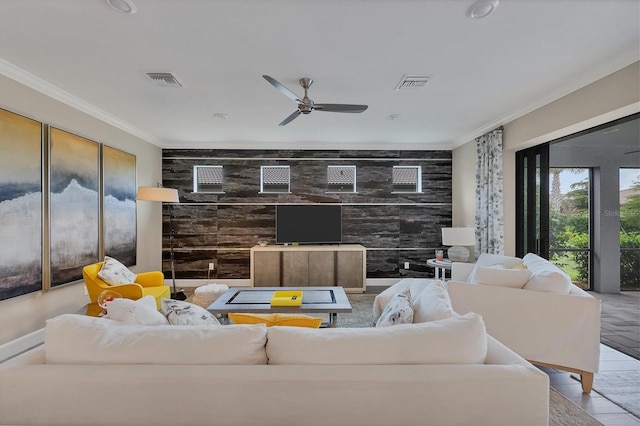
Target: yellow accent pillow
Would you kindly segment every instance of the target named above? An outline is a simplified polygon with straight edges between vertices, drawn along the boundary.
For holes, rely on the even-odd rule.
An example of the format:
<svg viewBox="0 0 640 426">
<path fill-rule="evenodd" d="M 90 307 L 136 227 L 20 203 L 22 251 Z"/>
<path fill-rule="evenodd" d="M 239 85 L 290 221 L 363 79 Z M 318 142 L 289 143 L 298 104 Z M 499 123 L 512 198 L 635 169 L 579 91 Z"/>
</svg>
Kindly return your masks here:
<svg viewBox="0 0 640 426">
<path fill-rule="evenodd" d="M 523 263 L 524 262 L 520 263 L 511 268 L 511 269 L 518 270 L 523 270 L 527 269 L 525 264 Z"/>
<path fill-rule="evenodd" d="M 298 314 L 282 314 L 278 313 L 270 314 L 231 313 L 230 313 L 228 315 L 234 324 L 266 324 L 267 327 L 276 326 L 291 326 L 315 328 L 319 328 L 322 322 L 322 318 Z"/>
</svg>

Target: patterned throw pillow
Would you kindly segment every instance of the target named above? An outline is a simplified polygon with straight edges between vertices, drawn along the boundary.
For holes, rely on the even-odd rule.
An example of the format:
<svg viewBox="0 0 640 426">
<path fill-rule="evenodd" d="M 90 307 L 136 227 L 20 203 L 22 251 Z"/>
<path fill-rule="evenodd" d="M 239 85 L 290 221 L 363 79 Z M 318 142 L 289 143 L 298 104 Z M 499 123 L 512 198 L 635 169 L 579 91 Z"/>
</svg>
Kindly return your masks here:
<svg viewBox="0 0 640 426">
<path fill-rule="evenodd" d="M 188 302 L 169 299 L 161 299 L 162 306 L 161 309 L 162 313 L 167 319 L 171 325 L 220 325 L 220 323 L 215 316 L 205 309 L 197 305 Z"/>
<path fill-rule="evenodd" d="M 112 285 L 126 284 L 135 282 L 136 274 L 132 272 L 124 265 L 117 260 L 111 257 L 105 256 L 103 265 L 98 273 L 98 277 L 106 283 Z"/>
<path fill-rule="evenodd" d="M 387 305 L 376 323 L 376 327 L 385 327 L 399 324 L 412 323 L 413 321 L 413 311 L 410 296 L 410 289 L 408 288 L 403 291 L 393 296 Z"/>
<path fill-rule="evenodd" d="M 149 295 L 135 301 L 124 298 L 119 298 L 114 300 L 108 304 L 108 313 L 105 317 L 113 320 L 139 324 L 144 325 L 165 325 L 169 323 L 162 313 L 158 312 L 154 296 Z"/>
</svg>

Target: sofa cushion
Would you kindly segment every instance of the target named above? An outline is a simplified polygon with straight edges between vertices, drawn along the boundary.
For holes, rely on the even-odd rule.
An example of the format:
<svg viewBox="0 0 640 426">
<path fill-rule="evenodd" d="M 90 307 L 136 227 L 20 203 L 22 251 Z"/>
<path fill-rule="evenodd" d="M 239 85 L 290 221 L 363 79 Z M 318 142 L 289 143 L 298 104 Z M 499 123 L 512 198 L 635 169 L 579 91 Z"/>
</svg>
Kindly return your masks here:
<svg viewBox="0 0 640 426">
<path fill-rule="evenodd" d="M 523 289 L 531 290 L 564 293 L 569 293 L 573 285 L 569 276 L 558 267 L 549 261 L 533 253 L 528 253 L 523 259 L 525 265 L 532 273 L 532 275 Z"/>
<path fill-rule="evenodd" d="M 469 282 L 480 284 L 514 288 L 520 289 L 523 288 L 532 275 L 531 271 L 525 268 L 523 269 L 518 266 L 513 269 L 506 268 L 502 265 L 495 265 L 490 267 L 480 266 L 477 267 L 472 281 Z"/>
<path fill-rule="evenodd" d="M 322 323 L 323 318 L 299 314 L 280 314 L 282 313 L 264 314 L 238 313 L 229 313 L 228 315 L 234 324 L 264 324 L 268 327 L 275 326 L 293 326 L 302 327 L 319 328 Z"/>
<path fill-rule="evenodd" d="M 435 321 L 452 317 L 456 314 L 452 307 L 452 304 L 444 282 L 440 280 L 428 284 L 423 291 L 417 297 L 413 303 L 413 322 L 418 323 L 430 321 Z"/>
<path fill-rule="evenodd" d="M 469 282 L 477 282 L 476 274 L 478 267 L 489 267 L 497 265 L 501 265 L 507 269 L 512 269 L 517 267 L 523 263 L 523 259 L 516 257 L 485 253 L 482 253 L 478 258 L 474 266 L 474 267 L 466 281 Z"/>
<path fill-rule="evenodd" d="M 108 311 L 107 318 L 118 321 L 122 321 L 144 325 L 164 325 L 169 323 L 164 315 L 157 310 L 156 300 L 153 296 L 149 295 L 135 301 L 130 299 L 122 298 L 115 299 L 108 304 Z"/>
<path fill-rule="evenodd" d="M 45 329 L 45 362 L 49 364 L 202 364 L 215 365 L 250 364 L 266 364 L 266 327 L 261 325 L 213 326 L 174 326 L 170 325 L 148 326 L 123 322 L 102 318 L 71 314 L 64 314 L 47 321 Z"/>
<path fill-rule="evenodd" d="M 413 321 L 413 310 L 410 298 L 410 290 L 407 288 L 392 297 L 386 307 L 385 307 L 376 323 L 376 327 L 384 327 L 401 324 L 412 323 Z"/>
<path fill-rule="evenodd" d="M 487 350 L 487 335 L 482 317 L 474 312 L 468 314 L 431 322 L 398 325 L 393 327 L 343 328 L 314 329 L 294 327 L 272 327 L 267 329 L 268 344 L 266 349 L 270 364 L 481 364 L 485 362 Z"/>
<path fill-rule="evenodd" d="M 101 280 L 110 285 L 117 285 L 121 284 L 134 283 L 137 275 L 129 270 L 127 267 L 117 260 L 106 255 L 100 270 L 97 275 Z"/>
<path fill-rule="evenodd" d="M 161 309 L 162 313 L 172 325 L 220 325 L 220 323 L 215 316 L 205 309 L 197 305 L 188 302 L 170 299 L 162 299 L 161 304 Z"/>
</svg>

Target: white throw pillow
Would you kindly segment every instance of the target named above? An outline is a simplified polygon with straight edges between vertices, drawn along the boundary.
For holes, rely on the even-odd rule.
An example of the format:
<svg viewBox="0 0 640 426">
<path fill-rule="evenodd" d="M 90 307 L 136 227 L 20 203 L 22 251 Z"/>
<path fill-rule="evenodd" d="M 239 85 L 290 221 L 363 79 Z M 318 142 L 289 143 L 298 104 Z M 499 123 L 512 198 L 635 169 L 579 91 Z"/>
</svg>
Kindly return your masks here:
<svg viewBox="0 0 640 426">
<path fill-rule="evenodd" d="M 65 314 L 46 321 L 45 331 L 45 362 L 49 364 L 136 364 L 227 365 L 266 364 L 266 326 L 262 324 L 256 325 L 212 326 L 175 326 L 169 325 L 147 326 L 82 315 Z"/>
<path fill-rule="evenodd" d="M 113 320 L 134 323 L 144 325 L 164 325 L 168 324 L 167 318 L 157 310 L 156 302 L 153 296 L 149 295 L 135 301 L 130 299 L 120 298 L 114 300 L 108 304 L 108 315 L 105 317 Z"/>
<path fill-rule="evenodd" d="M 527 290 L 542 291 L 562 293 L 569 293 L 573 284 L 569 276 L 558 267 L 549 261 L 533 253 L 528 253 L 523 259 L 525 266 L 532 272 L 532 276 L 524 287 Z"/>
<path fill-rule="evenodd" d="M 530 270 L 526 269 L 508 269 L 500 265 L 496 265 L 489 267 L 479 266 L 476 271 L 473 283 L 513 288 L 522 289 L 530 278 L 532 274 Z"/>
<path fill-rule="evenodd" d="M 479 267 L 489 267 L 497 265 L 502 265 L 506 269 L 512 269 L 517 267 L 523 263 L 523 259 L 515 257 L 485 253 L 482 253 L 478 258 L 474 266 L 474 267 L 466 281 L 469 282 L 477 282 L 476 274 Z"/>
<path fill-rule="evenodd" d="M 316 364 L 320 365 L 347 364 L 405 364 L 409 365 L 422 364 L 482 364 L 486 361 L 487 347 L 487 336 L 484 323 L 480 315 L 471 312 L 464 315 L 431 322 L 398 325 L 393 327 L 341 328 L 316 329 L 300 327 L 270 327 L 267 332 L 268 342 L 266 349 L 270 364 Z"/>
<path fill-rule="evenodd" d="M 437 280 L 428 285 L 413 302 L 413 323 L 420 323 L 430 321 L 435 321 L 451 317 L 457 315 L 453 309 L 451 301 L 445 284 L 442 280 Z"/>
<path fill-rule="evenodd" d="M 97 275 L 101 280 L 110 285 L 114 285 L 134 283 L 137 275 L 129 270 L 128 268 L 117 260 L 108 256 L 105 256 L 103 265 Z"/>
<path fill-rule="evenodd" d="M 161 309 L 162 313 L 172 325 L 220 325 L 220 323 L 215 316 L 205 309 L 197 305 L 188 302 L 169 299 L 161 299 Z"/>
<path fill-rule="evenodd" d="M 376 327 L 385 327 L 400 324 L 413 323 L 413 310 L 410 298 L 410 292 L 408 288 L 393 296 L 383 311 L 376 323 Z"/>
</svg>

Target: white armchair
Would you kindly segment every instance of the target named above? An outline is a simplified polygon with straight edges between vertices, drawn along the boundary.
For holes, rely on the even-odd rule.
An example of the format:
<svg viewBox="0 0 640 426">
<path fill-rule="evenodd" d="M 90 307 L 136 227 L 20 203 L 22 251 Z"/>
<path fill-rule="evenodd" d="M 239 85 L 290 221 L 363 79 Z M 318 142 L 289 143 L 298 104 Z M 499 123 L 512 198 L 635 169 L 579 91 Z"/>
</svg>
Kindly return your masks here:
<svg viewBox="0 0 640 426">
<path fill-rule="evenodd" d="M 448 290 L 454 310 L 461 315 L 471 311 L 482 315 L 489 334 L 532 363 L 559 369 L 580 374 L 584 393 L 589 393 L 592 388 L 594 373 L 598 372 L 600 347 L 600 301 L 572 284 L 568 292 L 537 291 L 524 288 L 511 288 L 503 286 L 479 284 L 467 282 L 475 265 L 471 264 L 452 263 L 452 280 L 448 282 Z M 533 260 L 539 264 L 541 258 L 537 257 Z M 529 266 L 525 256 L 525 266 Z"/>
</svg>

